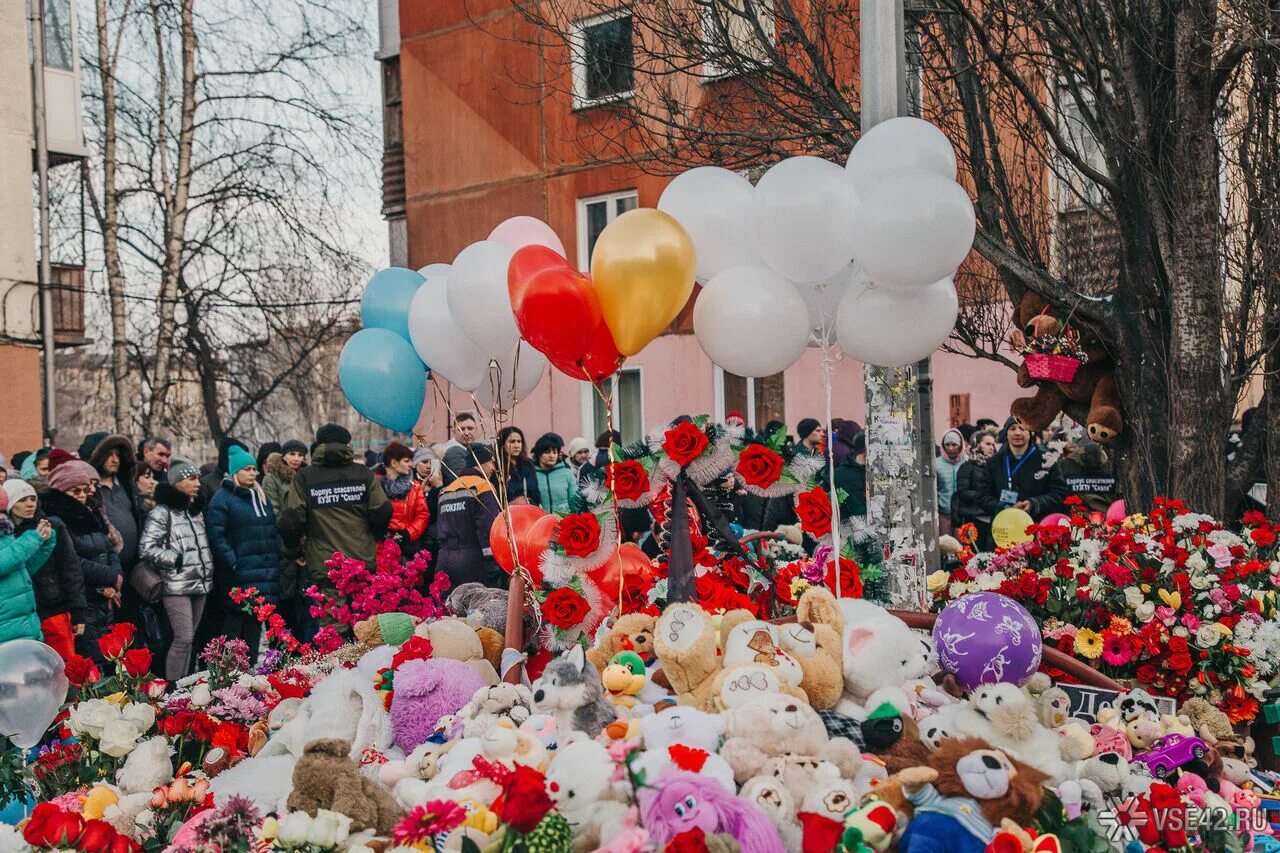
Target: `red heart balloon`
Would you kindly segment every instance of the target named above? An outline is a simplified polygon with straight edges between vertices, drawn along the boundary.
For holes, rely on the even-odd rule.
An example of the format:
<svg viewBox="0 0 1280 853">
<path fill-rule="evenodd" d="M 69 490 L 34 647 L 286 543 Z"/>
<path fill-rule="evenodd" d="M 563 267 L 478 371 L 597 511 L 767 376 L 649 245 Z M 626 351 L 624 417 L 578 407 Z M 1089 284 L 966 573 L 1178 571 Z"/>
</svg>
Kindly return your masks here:
<svg viewBox="0 0 1280 853">
<path fill-rule="evenodd" d="M 509 280 L 509 294 L 518 329 L 525 340 L 548 357 L 575 361 L 581 358 L 592 342 L 593 332 L 602 324 L 598 299 L 588 277 L 568 267 L 547 267 L 520 281 Z"/>
<path fill-rule="evenodd" d="M 620 576 L 626 578 L 642 577 L 652 571 L 652 563 L 639 547 L 632 543 L 623 543 L 600 567 L 587 573 L 588 577 L 610 601 L 615 601 L 618 593 Z"/>
<path fill-rule="evenodd" d="M 531 535 L 536 524 L 550 518 L 554 524 L 555 517 L 543 512 L 540 507 L 529 505 L 511 505 L 506 513 L 500 514 L 490 528 L 489 543 L 494 560 L 510 575 L 516 562 L 510 545 L 513 537 L 522 562 L 536 584 L 541 582 L 539 559 L 549 540 L 540 541 Z M 509 513 L 514 536 L 508 536 L 507 513 Z"/>
<path fill-rule="evenodd" d="M 598 384 L 616 372 L 626 359 L 617 349 L 610 331 L 605 323 L 601 322 L 597 328 L 586 351 L 578 359 L 567 359 L 549 358 L 554 366 L 566 375 L 574 379 L 590 381 Z"/>
</svg>

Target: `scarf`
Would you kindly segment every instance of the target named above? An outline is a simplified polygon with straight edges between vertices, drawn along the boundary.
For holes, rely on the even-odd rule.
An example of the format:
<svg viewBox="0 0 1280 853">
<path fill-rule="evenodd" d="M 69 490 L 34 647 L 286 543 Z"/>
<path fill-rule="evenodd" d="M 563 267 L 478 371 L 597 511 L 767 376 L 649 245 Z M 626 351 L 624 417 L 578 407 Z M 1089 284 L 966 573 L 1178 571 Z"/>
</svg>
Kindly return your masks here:
<svg viewBox="0 0 1280 853">
<path fill-rule="evenodd" d="M 389 478 L 383 478 L 383 486 L 389 498 L 395 500 L 400 500 L 405 499 L 413 487 L 415 482 L 414 477 L 410 474 L 393 479 Z"/>
</svg>

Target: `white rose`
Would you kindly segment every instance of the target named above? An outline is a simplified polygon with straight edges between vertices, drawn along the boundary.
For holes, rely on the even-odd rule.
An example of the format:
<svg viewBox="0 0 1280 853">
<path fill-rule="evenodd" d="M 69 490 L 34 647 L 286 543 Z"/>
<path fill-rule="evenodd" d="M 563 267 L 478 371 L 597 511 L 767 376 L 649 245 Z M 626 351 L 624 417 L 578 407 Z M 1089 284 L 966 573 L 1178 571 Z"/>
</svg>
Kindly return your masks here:
<svg viewBox="0 0 1280 853">
<path fill-rule="evenodd" d="M 1269 565 L 1269 570 L 1270 574 L 1275 575 L 1280 574 L 1280 561 L 1274 561 Z"/>
<path fill-rule="evenodd" d="M 998 589 L 1001 584 L 1001 580 L 998 576 L 990 574 L 979 575 L 977 580 L 979 589 L 983 591 L 989 591 Z"/>
<path fill-rule="evenodd" d="M 1204 649 L 1208 649 L 1214 647 L 1222 636 L 1218 630 L 1211 624 L 1206 623 L 1201 625 L 1196 632 L 1195 637 L 1195 641 L 1196 645 Z"/>
<path fill-rule="evenodd" d="M 1156 606 L 1152 601 L 1144 601 L 1135 608 L 1135 614 L 1139 621 L 1144 622 L 1149 622 L 1154 618 Z"/>
<path fill-rule="evenodd" d="M 312 821 L 311 817 L 306 812 L 297 811 L 288 813 L 279 823 L 277 841 L 287 847 L 295 847 L 308 843 L 308 835 Z"/>
<path fill-rule="evenodd" d="M 155 722 L 156 712 L 153 706 L 143 703 L 129 703 L 121 711 L 122 719 L 131 723 L 137 728 L 140 733 L 145 733 L 151 729 Z"/>
<path fill-rule="evenodd" d="M 133 723 L 123 719 L 116 719 L 108 722 L 103 726 L 99 741 L 99 748 L 103 753 L 118 758 L 125 756 L 135 749 L 140 732 Z"/>
<path fill-rule="evenodd" d="M 1124 589 L 1124 597 L 1127 606 L 1132 609 L 1136 609 L 1145 601 L 1145 596 L 1137 586 L 1131 586 Z"/>
<path fill-rule="evenodd" d="M 73 706 L 69 719 L 69 727 L 78 734 L 86 734 L 95 738 L 100 737 L 105 724 L 111 721 L 120 719 L 120 712 L 118 707 L 104 699 L 91 699 Z"/>
<path fill-rule="evenodd" d="M 1182 625 L 1178 625 L 1173 628 L 1172 633 L 1174 635 L 1186 638 L 1190 636 L 1188 629 Z"/>
<path fill-rule="evenodd" d="M 1189 581 L 1192 588 L 1199 590 L 1205 590 L 1211 587 L 1214 583 L 1214 579 L 1206 572 L 1198 572 L 1192 574 Z"/>
<path fill-rule="evenodd" d="M 1194 551 L 1189 556 L 1186 563 L 1187 567 L 1197 572 L 1204 571 L 1207 567 L 1207 563 L 1204 558 L 1203 554 L 1199 551 Z"/>
<path fill-rule="evenodd" d="M 191 689 L 190 698 L 192 705 L 199 707 L 207 706 L 212 700 L 212 695 L 208 685 L 204 683 L 199 683 Z"/>
<path fill-rule="evenodd" d="M 351 818 L 343 814 L 325 809 L 320 809 L 312 821 L 307 836 L 307 841 L 311 844 L 321 847 L 333 847 L 345 844 L 349 833 Z"/>
</svg>

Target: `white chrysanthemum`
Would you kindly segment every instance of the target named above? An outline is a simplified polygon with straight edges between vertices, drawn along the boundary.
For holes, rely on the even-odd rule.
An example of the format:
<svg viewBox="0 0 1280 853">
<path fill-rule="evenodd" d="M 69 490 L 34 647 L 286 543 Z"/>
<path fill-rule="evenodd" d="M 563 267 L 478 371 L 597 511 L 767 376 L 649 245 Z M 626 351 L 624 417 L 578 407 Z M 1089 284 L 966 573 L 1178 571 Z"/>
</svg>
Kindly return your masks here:
<svg viewBox="0 0 1280 853">
<path fill-rule="evenodd" d="M 1233 532 L 1223 529 L 1211 531 L 1208 535 L 1208 538 L 1211 543 L 1231 547 L 1236 545 L 1243 544 L 1243 540 Z"/>
</svg>

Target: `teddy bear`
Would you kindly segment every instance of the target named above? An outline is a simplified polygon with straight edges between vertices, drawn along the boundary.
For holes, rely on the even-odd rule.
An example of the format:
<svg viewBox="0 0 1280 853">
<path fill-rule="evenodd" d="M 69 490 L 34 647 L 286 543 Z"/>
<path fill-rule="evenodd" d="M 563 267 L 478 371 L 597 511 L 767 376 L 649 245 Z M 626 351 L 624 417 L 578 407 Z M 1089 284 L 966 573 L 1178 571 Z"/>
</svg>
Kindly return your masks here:
<svg viewBox="0 0 1280 853">
<path fill-rule="evenodd" d="M 1024 388 L 1036 388 L 1035 396 L 1018 398 L 1011 405 L 1010 414 L 1036 433 L 1046 429 L 1065 408 L 1073 403 L 1088 406 L 1088 412 L 1084 419 L 1090 439 L 1102 444 L 1111 443 L 1123 430 L 1123 420 L 1120 413 L 1120 399 L 1114 373 L 1114 363 L 1102 343 L 1088 334 L 1080 339 L 1087 359 L 1077 370 L 1071 382 L 1057 382 L 1033 379 L 1025 363 L 1020 365 L 1017 372 L 1017 383 Z M 1036 294 L 1028 290 L 1015 308 L 1014 329 L 1009 339 L 1015 349 L 1022 350 L 1028 338 L 1057 336 L 1062 330 L 1062 324 L 1046 310 L 1048 303 Z"/>
<path fill-rule="evenodd" d="M 834 765 L 841 777 L 869 789 L 874 766 L 863 760 L 858 747 L 847 738 L 830 738 L 818 713 L 802 701 L 783 695 L 768 695 L 727 712 L 727 737 L 719 752 L 733 770 L 735 781 L 742 783 L 757 775 L 772 774 L 781 779 L 800 803 L 813 787 L 818 767 L 825 762 Z"/>
<path fill-rule="evenodd" d="M 1138 769 L 1141 765 L 1133 765 L 1119 753 L 1109 752 L 1093 756 L 1082 763 L 1078 771 L 1078 781 L 1083 785 L 1086 781 L 1096 787 L 1104 799 L 1125 798 L 1143 793 L 1150 788 L 1152 781 L 1151 776 L 1142 774 Z M 1102 808 L 1106 803 L 1092 802 L 1096 808 Z"/>
<path fill-rule="evenodd" d="M 618 790 L 613 780 L 615 765 L 606 748 L 598 742 L 576 737 L 559 748 L 546 773 L 547 791 L 557 810 L 568 822 L 574 833 L 573 850 L 585 853 L 599 847 L 601 830 L 606 823 L 621 818 L 627 809 L 625 792 Z"/>
<path fill-rule="evenodd" d="M 1004 752 L 1013 754 L 1021 761 L 1035 768 L 1055 781 L 1060 781 L 1068 777 L 1069 770 L 1062 757 L 1061 739 L 1040 723 L 1035 706 L 1027 695 L 1015 685 L 1004 683 L 981 685 L 973 692 L 967 703 L 958 713 L 957 720 L 960 731 L 964 734 L 981 738 Z"/>
<path fill-rule="evenodd" d="M 1126 760 L 1131 760 L 1133 756 L 1133 750 L 1126 733 L 1111 726 L 1104 725 L 1100 723 L 1095 723 L 1090 726 L 1090 733 L 1094 741 L 1093 755 L 1098 755 L 1109 752 L 1115 752 L 1122 755 Z"/>
<path fill-rule="evenodd" d="M 479 737 L 481 748 L 486 760 L 499 762 L 509 767 L 522 765 L 544 772 L 550 760 L 550 755 L 540 740 L 529 732 L 519 730 L 510 719 L 503 718 L 498 720 Z"/>
<path fill-rule="evenodd" d="M 752 804 L 763 813 L 778 830 L 786 850 L 802 850 L 803 830 L 798 817 L 798 808 L 793 796 L 779 778 L 771 775 L 761 775 L 749 779 L 742 787 L 738 797 Z"/>
<path fill-rule="evenodd" d="M 875 708 L 861 724 L 861 733 L 867 749 L 882 760 L 888 773 L 892 774 L 909 767 L 925 764 L 928 760 L 929 750 L 921 740 L 919 726 L 909 714 L 904 714 L 891 704 L 886 702 Z"/>
<path fill-rule="evenodd" d="M 412 636 L 421 620 L 409 614 L 401 612 L 388 612 L 373 616 L 355 623 L 353 631 L 357 641 L 365 646 L 374 647 L 383 645 L 400 646 Z"/>
<path fill-rule="evenodd" d="M 412 633 L 429 641 L 433 658 L 460 661 L 473 669 L 482 676 L 487 684 L 497 684 L 499 680 L 496 669 L 486 656 L 485 646 L 475 629 L 458 618 L 445 618 L 419 623 Z"/>
<path fill-rule="evenodd" d="M 1187 717 L 1195 733 L 1210 746 L 1216 746 L 1219 741 L 1235 740 L 1235 733 L 1228 717 L 1224 712 L 1201 697 L 1192 697 L 1180 705 L 1180 713 Z"/>
<path fill-rule="evenodd" d="M 956 720 L 962 706 L 958 703 L 940 708 L 922 719 L 919 724 L 920 739 L 927 749 L 931 751 L 936 749 L 943 740 L 960 735 Z"/>
<path fill-rule="evenodd" d="M 797 811 L 797 819 L 802 829 L 801 853 L 823 853 L 836 849 L 845 829 L 843 817 L 858 804 L 859 794 L 849 780 L 843 779 L 833 765 L 824 763 L 817 769 L 813 785 L 804 797 Z"/>
<path fill-rule="evenodd" d="M 173 779 L 174 769 L 170 753 L 171 748 L 166 738 L 155 736 L 141 741 L 128 756 L 116 776 L 116 781 L 125 794 L 150 793 L 156 788 L 166 784 Z"/>
<path fill-rule="evenodd" d="M 835 708 L 843 694 L 842 639 L 844 624 L 838 603 L 830 591 L 822 587 L 812 587 L 802 594 L 797 604 L 796 622 L 780 626 L 782 635 L 782 644 L 798 662 L 802 671 L 800 686 L 808 698 L 811 706 L 818 710 Z"/>
<path fill-rule="evenodd" d="M 736 791 L 734 771 L 718 752 L 725 729 L 724 715 L 711 714 L 690 707 L 676 706 L 641 718 L 638 723 L 645 750 L 632 760 L 632 771 L 643 771 L 647 784 L 653 784 L 669 769 L 687 770 L 712 778 L 730 792 Z"/>
<path fill-rule="evenodd" d="M 865 718 L 867 710 L 888 701 L 906 713 L 911 713 L 914 705 L 909 695 L 930 676 L 932 648 L 928 641 L 886 610 L 864 599 L 840 599 L 839 606 L 843 622 L 842 655 L 844 690 L 835 710 L 859 719 Z"/>
<path fill-rule="evenodd" d="M 425 660 L 417 659 L 403 662 L 395 674 L 395 689 L 390 708 L 390 717 L 396 745 L 407 754 L 432 736 L 441 718 L 458 713 L 488 682 L 472 667 L 460 661 L 439 657 Z"/>
<path fill-rule="evenodd" d="M 471 798 L 482 803 L 492 803 L 502 792 L 502 788 L 492 780 L 476 772 L 474 762 L 477 757 L 485 758 L 484 745 L 479 738 L 465 738 L 451 741 L 425 759 L 418 775 L 405 777 L 396 783 L 393 790 L 394 797 L 406 811 L 433 800 L 456 800 Z"/>
<path fill-rule="evenodd" d="M 361 776 L 357 765 L 348 755 L 351 749 L 350 742 L 332 738 L 314 740 L 307 744 L 293 771 L 293 789 L 288 798 L 288 808 L 292 811 L 304 811 L 314 817 L 319 809 L 328 809 L 352 818 L 351 829 L 356 832 L 372 828 L 379 834 L 388 834 L 403 815 L 394 798 L 375 782 Z"/>
<path fill-rule="evenodd" d="M 533 699 L 531 690 L 523 685 L 500 683 L 493 685 L 486 685 L 475 692 L 471 698 L 457 713 L 457 718 L 462 721 L 462 736 L 467 737 L 479 737 L 500 719 L 509 719 L 517 726 L 522 724 L 531 716 Z"/>
<path fill-rule="evenodd" d="M 623 651 L 632 651 L 639 655 L 647 664 L 654 656 L 654 636 L 657 619 L 651 615 L 640 613 L 628 613 L 620 616 L 606 627 L 602 625 L 596 637 L 596 645 L 586 651 L 588 660 L 602 673 L 612 660 L 614 656 Z"/>
<path fill-rule="evenodd" d="M 509 594 L 507 590 L 489 587 L 477 582 L 462 583 L 451 590 L 446 600 L 446 605 L 451 612 L 474 627 L 486 627 L 499 634 L 505 632 Z"/>
</svg>

